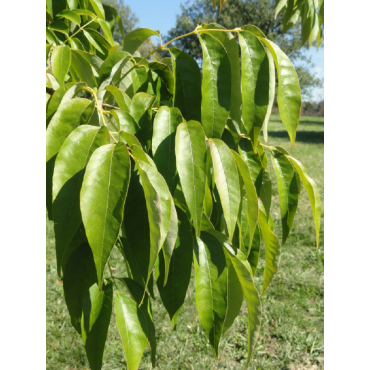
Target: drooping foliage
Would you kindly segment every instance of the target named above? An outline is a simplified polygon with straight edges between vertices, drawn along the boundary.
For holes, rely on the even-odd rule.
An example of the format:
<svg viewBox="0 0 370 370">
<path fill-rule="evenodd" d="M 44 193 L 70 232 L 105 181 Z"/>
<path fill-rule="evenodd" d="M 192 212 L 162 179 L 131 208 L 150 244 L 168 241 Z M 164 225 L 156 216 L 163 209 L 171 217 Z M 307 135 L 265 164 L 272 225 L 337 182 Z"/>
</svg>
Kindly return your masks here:
<svg viewBox="0 0 370 370">
<path fill-rule="evenodd" d="M 152 364 L 156 364 L 156 337 L 151 304 L 154 282 L 174 329 L 185 300 L 193 266 L 195 273 L 195 296 L 199 317 L 214 354 L 218 358 L 220 340 L 239 314 L 244 298 L 248 308 L 248 366 L 257 342 L 262 320 L 261 296 L 276 277 L 284 244 L 292 229 L 302 182 L 310 198 L 318 240 L 320 224 L 320 197 L 316 186 L 300 162 L 282 148 L 263 145 L 259 139 L 262 130 L 267 137 L 271 103 L 274 98 L 275 72 L 278 78 L 278 102 L 282 119 L 294 146 L 301 104 L 300 88 L 296 73 L 288 57 L 256 27 L 248 26 L 227 30 L 217 24 L 203 25 L 194 30 L 203 50 L 203 71 L 188 53 L 161 42 L 160 51 L 168 47 L 171 57 L 159 61 L 137 56 L 137 49 L 152 36 L 161 38 L 157 31 L 141 28 L 124 35 L 120 44 L 111 36 L 115 21 L 122 30 L 119 15 L 113 12 L 113 22 L 108 21 L 109 8 L 97 0 L 47 1 L 46 58 L 46 88 L 47 92 L 46 135 L 47 207 L 49 219 L 54 220 L 58 274 L 63 281 L 65 298 L 72 325 L 82 337 L 91 369 L 101 369 L 110 319 L 114 314 L 121 337 L 128 370 L 137 369 L 146 346 L 150 348 Z M 283 233 L 282 241 L 274 234 L 269 221 L 271 198 L 271 176 L 267 170 L 269 156 L 273 164 L 278 184 Z M 113 276 L 108 268 L 113 248 L 118 248 L 124 259 L 125 276 Z M 254 282 L 262 239 L 265 245 L 265 262 L 262 291 L 258 290 Z"/>
</svg>

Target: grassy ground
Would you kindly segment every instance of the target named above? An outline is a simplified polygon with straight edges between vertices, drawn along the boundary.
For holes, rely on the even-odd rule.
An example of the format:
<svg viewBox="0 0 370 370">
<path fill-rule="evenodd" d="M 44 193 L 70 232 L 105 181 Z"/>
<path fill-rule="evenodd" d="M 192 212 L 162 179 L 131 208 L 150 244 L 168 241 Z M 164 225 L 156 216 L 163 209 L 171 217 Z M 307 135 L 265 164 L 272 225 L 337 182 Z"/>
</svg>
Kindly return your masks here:
<svg viewBox="0 0 370 370">
<path fill-rule="evenodd" d="M 322 215 L 320 248 L 315 250 L 315 232 L 309 200 L 302 185 L 301 198 L 292 232 L 283 250 L 278 276 L 262 298 L 263 308 L 263 323 L 259 340 L 250 369 L 277 370 L 316 370 L 324 368 L 323 307 L 324 284 L 323 279 L 324 260 L 323 243 L 323 211 Z M 193 280 L 189 288 L 185 304 L 179 317 L 177 331 L 172 331 L 170 322 L 163 306 L 157 301 L 153 302 L 154 319 L 157 329 L 157 368 L 165 370 L 182 369 L 204 370 L 211 369 L 242 369 L 247 355 L 247 313 L 245 303 L 233 326 L 222 340 L 220 346 L 220 360 L 215 361 L 197 315 L 195 304 L 194 285 Z M 70 324 L 67 308 L 64 302 L 62 285 L 57 279 L 52 223 L 47 221 L 47 369 L 89 369 L 81 339 Z M 290 153 L 305 165 L 308 173 L 318 185 L 322 201 L 324 197 L 324 168 L 323 164 L 324 144 L 324 119 L 319 117 L 301 117 L 295 149 Z M 126 363 L 118 331 L 113 316 L 105 352 L 103 369 L 126 369 Z M 270 120 L 268 144 L 281 146 L 290 151 L 288 136 L 278 116 L 274 115 Z M 273 175 L 273 196 L 272 213 L 275 223 L 275 233 L 281 238 L 276 179 Z M 140 369 L 151 369 L 148 348 L 141 363 Z M 257 286 L 261 285 L 264 265 L 261 259 L 257 274 Z M 113 266 L 117 267 L 116 276 L 120 275 L 121 265 L 119 255 L 115 252 Z M 275 173 L 270 163 L 270 174 Z"/>
</svg>

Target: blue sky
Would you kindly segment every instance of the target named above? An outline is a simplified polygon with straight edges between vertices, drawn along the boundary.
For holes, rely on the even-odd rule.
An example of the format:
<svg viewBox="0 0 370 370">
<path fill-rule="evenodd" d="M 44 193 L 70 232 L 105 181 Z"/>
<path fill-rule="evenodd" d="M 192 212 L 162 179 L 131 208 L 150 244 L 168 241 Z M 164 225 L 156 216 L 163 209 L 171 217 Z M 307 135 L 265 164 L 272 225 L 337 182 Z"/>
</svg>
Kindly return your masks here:
<svg viewBox="0 0 370 370">
<path fill-rule="evenodd" d="M 125 4 L 130 6 L 131 9 L 139 19 L 138 27 L 146 27 L 155 30 L 159 30 L 162 35 L 166 35 L 168 30 L 175 26 L 176 22 L 176 15 L 181 14 L 181 3 L 186 3 L 188 0 L 125 0 Z M 323 78 L 324 76 L 324 50 L 322 47 L 317 53 L 315 48 L 313 46 L 307 53 L 312 56 L 312 60 L 316 66 L 312 70 L 318 77 Z M 318 101 L 324 99 L 324 89 L 315 89 L 313 92 L 312 101 Z"/>
</svg>

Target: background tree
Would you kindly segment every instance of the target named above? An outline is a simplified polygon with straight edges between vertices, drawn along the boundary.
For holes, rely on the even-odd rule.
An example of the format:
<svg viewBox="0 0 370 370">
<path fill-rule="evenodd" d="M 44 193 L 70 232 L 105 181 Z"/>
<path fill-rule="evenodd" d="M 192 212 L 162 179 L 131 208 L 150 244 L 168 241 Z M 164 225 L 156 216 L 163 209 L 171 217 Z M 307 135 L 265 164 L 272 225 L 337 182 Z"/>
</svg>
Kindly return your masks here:
<svg viewBox="0 0 370 370">
<path fill-rule="evenodd" d="M 283 14 L 278 15 L 275 20 L 275 10 L 274 1 L 270 0 L 228 0 L 227 5 L 224 5 L 220 13 L 219 8 L 214 6 L 212 0 L 195 0 L 193 4 L 188 1 L 185 5 L 181 5 L 181 14 L 177 15 L 176 26 L 168 32 L 168 39 L 172 39 L 181 35 L 192 31 L 198 24 L 207 23 L 218 23 L 228 29 L 236 28 L 241 24 L 252 24 L 258 27 L 268 38 L 276 43 L 287 54 L 295 65 L 297 61 L 304 62 L 304 66 L 295 66 L 299 77 L 302 94 L 304 98 L 309 98 L 314 87 L 322 87 L 322 80 L 316 77 L 310 70 L 314 65 L 311 60 L 305 53 L 306 48 L 302 48 L 300 25 L 297 23 L 284 33 Z M 202 50 L 196 35 L 187 38 L 183 38 L 177 41 L 175 45 L 186 51 L 195 59 L 200 60 L 202 55 Z"/>
</svg>

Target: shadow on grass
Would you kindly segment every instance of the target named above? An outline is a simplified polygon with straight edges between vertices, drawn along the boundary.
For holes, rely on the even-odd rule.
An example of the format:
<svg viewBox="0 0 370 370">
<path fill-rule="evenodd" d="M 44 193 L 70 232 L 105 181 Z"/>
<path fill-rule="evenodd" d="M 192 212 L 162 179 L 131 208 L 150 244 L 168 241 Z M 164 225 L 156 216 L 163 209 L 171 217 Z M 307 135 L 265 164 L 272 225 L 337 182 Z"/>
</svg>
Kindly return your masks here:
<svg viewBox="0 0 370 370">
<path fill-rule="evenodd" d="M 310 143 L 319 144 L 323 144 L 324 142 L 324 132 L 310 131 L 301 131 L 296 133 L 296 141 Z M 285 131 L 277 131 L 273 132 L 268 132 L 269 137 L 284 138 L 289 139 L 288 133 Z"/>
</svg>

